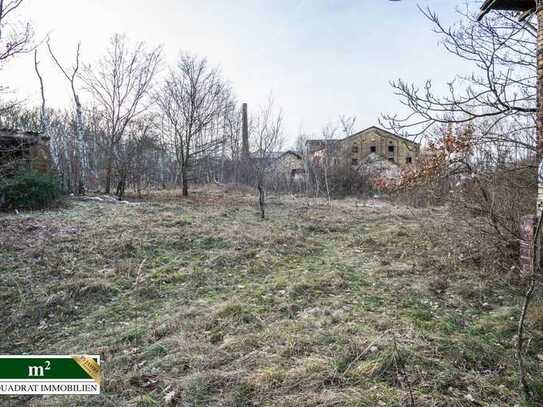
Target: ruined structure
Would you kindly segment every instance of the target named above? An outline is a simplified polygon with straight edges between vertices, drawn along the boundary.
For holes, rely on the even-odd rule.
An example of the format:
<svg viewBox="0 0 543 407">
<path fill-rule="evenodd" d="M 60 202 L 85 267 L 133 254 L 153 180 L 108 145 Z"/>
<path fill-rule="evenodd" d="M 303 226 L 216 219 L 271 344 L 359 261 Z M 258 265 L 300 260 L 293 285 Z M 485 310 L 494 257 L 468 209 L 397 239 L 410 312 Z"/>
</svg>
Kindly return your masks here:
<svg viewBox="0 0 543 407">
<path fill-rule="evenodd" d="M 420 145 L 412 141 L 377 127 L 373 126 L 341 139 L 307 140 L 306 144 L 307 164 L 308 168 L 317 168 L 324 165 L 336 168 L 350 169 L 364 178 L 377 178 L 381 177 L 392 178 L 400 177 L 403 167 L 415 164 L 420 154 Z"/>
<path fill-rule="evenodd" d="M 37 132 L 25 131 L 4 128 L 0 130 L 0 177 L 5 177 L 12 176 L 19 171 L 24 170 L 29 170 L 41 172 L 48 172 L 51 168 L 51 156 L 49 146 L 49 138 L 42 136 Z"/>
<path fill-rule="evenodd" d="M 348 160 L 352 166 L 357 167 L 366 162 L 375 162 L 377 157 L 399 166 L 408 165 L 414 163 L 419 155 L 420 148 L 419 144 L 389 132 L 375 126 L 366 129 L 339 140 L 307 140 L 306 146 L 309 158 L 318 157 L 326 147 L 334 155 L 337 160 Z"/>
<path fill-rule="evenodd" d="M 275 181 L 288 185 L 294 182 L 300 182 L 304 180 L 305 176 L 304 161 L 301 155 L 291 150 L 278 153 L 272 159 L 272 161 L 268 171 Z"/>
<path fill-rule="evenodd" d="M 273 171 L 278 173 L 283 174 L 288 177 L 293 177 L 303 175 L 304 171 L 304 166 L 303 157 L 299 154 L 291 150 L 279 153 L 278 157 L 274 160 L 272 165 Z"/>
</svg>

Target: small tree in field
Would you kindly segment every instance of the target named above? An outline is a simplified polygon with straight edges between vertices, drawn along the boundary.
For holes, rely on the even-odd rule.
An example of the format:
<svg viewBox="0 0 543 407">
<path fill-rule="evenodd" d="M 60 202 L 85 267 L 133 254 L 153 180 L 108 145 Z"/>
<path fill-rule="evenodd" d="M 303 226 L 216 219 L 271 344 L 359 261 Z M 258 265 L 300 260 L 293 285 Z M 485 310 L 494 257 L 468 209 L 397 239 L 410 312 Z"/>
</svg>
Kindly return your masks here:
<svg viewBox="0 0 543 407">
<path fill-rule="evenodd" d="M 108 140 L 108 147 L 106 161 L 105 192 L 110 194 L 115 152 L 129 124 L 149 108 L 150 102 L 147 98 L 160 62 L 161 48 L 147 50 L 144 44 L 140 42 L 130 49 L 125 35 L 115 34 L 110 41 L 110 45 L 105 56 L 93 67 L 87 65 L 83 78 L 87 88 L 93 97 L 95 102 L 104 113 L 105 134 Z"/>
<path fill-rule="evenodd" d="M 251 136 L 252 152 L 251 168 L 256 176 L 256 185 L 259 196 L 259 206 L 261 219 L 265 219 L 265 176 L 266 172 L 270 166 L 275 154 L 279 152 L 283 144 L 282 128 L 283 118 L 281 110 L 275 114 L 273 101 L 270 97 L 267 104 L 252 120 L 252 132 Z"/>
<path fill-rule="evenodd" d="M 210 130 L 212 125 L 224 111 L 224 107 L 229 95 L 228 89 L 217 69 L 209 67 L 207 60 L 192 55 L 182 54 L 179 59 L 176 68 L 171 71 L 163 83 L 160 91 L 155 94 L 155 98 L 160 109 L 168 122 L 172 135 L 172 142 L 182 182 L 182 196 L 188 196 L 189 170 L 196 157 L 218 146 L 223 142 L 223 138 L 218 136 L 216 132 Z"/>
</svg>

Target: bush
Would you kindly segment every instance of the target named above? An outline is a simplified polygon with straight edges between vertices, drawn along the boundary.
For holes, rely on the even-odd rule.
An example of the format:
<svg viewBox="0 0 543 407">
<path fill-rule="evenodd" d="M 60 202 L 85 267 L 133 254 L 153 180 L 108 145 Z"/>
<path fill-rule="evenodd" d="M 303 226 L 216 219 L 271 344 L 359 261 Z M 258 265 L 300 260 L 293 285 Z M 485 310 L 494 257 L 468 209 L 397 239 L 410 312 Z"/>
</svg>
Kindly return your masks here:
<svg viewBox="0 0 543 407">
<path fill-rule="evenodd" d="M 469 225 L 470 237 L 462 237 L 465 243 L 470 242 L 473 252 L 471 257 L 477 260 L 481 269 L 504 271 L 510 271 L 512 266 L 518 265 L 520 227 L 523 216 L 536 213 L 537 179 L 537 163 L 526 160 L 491 168 L 480 168 L 470 174 L 466 171 L 463 177 L 455 175 L 449 177 L 439 175 L 407 188 L 392 192 L 389 196 L 396 202 L 412 206 L 427 206 L 448 205 L 452 219 Z"/>
<path fill-rule="evenodd" d="M 50 206 L 61 194 L 56 178 L 51 175 L 34 172 L 24 172 L 0 181 L 0 209 L 42 209 Z"/>
<path fill-rule="evenodd" d="M 515 241 L 520 238 L 519 232 L 522 217 L 529 214 L 535 214 L 536 210 L 537 182 L 537 163 L 527 161 L 517 163 L 513 166 L 480 173 L 477 178 L 457 189 L 454 194 L 450 194 L 451 209 L 460 216 L 468 215 L 485 219 L 488 226 L 502 239 Z"/>
</svg>

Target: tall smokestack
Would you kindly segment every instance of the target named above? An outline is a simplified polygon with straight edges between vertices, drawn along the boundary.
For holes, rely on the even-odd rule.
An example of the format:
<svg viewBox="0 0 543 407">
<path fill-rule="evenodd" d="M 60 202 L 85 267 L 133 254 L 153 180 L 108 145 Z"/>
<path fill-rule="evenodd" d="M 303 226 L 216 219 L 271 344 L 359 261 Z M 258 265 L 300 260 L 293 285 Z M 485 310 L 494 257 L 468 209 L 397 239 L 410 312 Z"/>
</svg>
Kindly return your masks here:
<svg viewBox="0 0 543 407">
<path fill-rule="evenodd" d="M 247 103 L 243 103 L 242 106 L 242 154 L 244 158 L 248 158 L 249 156 L 249 145 L 248 124 Z"/>
</svg>

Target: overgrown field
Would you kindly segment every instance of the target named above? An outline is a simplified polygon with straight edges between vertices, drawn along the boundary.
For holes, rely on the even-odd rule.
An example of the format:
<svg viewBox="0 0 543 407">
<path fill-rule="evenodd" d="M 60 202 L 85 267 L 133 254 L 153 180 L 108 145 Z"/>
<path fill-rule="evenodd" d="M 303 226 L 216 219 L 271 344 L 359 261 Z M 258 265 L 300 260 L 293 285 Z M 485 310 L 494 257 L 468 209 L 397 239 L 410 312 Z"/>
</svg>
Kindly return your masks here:
<svg viewBox="0 0 543 407">
<path fill-rule="evenodd" d="M 315 200 L 271 197 L 267 221 L 258 220 L 254 196 L 218 191 L 197 192 L 190 199 L 156 196 L 136 205 L 72 200 L 62 210 L 0 215 L 0 354 L 101 354 L 104 374 L 101 396 L 0 398 L 0 404 L 63 406 L 208 406 L 408 406 L 412 396 L 416 406 L 514 406 L 517 402 L 517 380 L 514 344 L 522 284 L 511 275 L 497 275 L 481 270 L 479 257 L 468 230 L 449 216 L 446 209 L 411 209 L 351 200 L 333 202 L 332 208 Z M 543 389 L 543 304 L 535 303 L 529 315 L 527 362 L 531 382 Z"/>
</svg>

